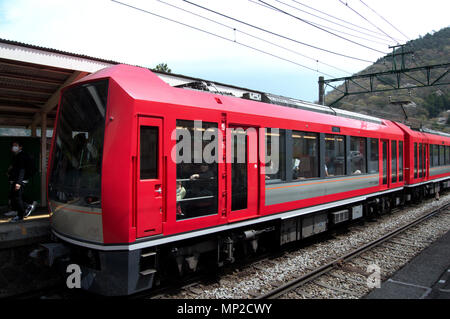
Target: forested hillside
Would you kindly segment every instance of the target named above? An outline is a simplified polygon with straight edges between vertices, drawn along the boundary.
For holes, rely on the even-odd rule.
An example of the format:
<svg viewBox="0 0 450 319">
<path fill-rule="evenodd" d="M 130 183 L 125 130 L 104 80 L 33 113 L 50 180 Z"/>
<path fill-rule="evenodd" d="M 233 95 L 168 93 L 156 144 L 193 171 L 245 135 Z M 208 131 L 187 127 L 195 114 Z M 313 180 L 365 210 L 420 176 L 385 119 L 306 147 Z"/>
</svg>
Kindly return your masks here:
<svg viewBox="0 0 450 319">
<path fill-rule="evenodd" d="M 429 87 L 353 95 L 345 97 L 337 103 L 335 107 L 399 121 L 406 119 L 400 106 L 389 103 L 393 101 L 413 101 L 405 109 L 409 120 L 408 124 L 416 127 L 423 126 L 433 129 L 450 132 L 450 85 L 438 85 Z M 414 54 L 405 55 L 405 68 L 413 68 L 426 65 L 433 65 L 445 63 L 450 63 L 450 26 L 439 31 L 408 42 L 404 48 L 404 52 L 413 50 Z M 388 71 L 393 69 L 393 60 L 392 55 L 379 59 L 376 63 L 357 74 L 365 74 Z M 401 88 L 427 82 L 427 71 L 418 71 L 408 74 L 412 77 L 401 75 Z M 376 82 L 376 89 L 385 89 L 397 84 L 395 75 L 385 75 Z M 445 69 L 433 70 L 430 75 L 432 81 L 444 74 L 436 83 L 450 83 L 450 72 L 445 75 Z M 328 93 L 325 98 L 325 104 L 329 105 L 343 94 L 334 90 Z M 396 60 L 397 68 L 401 67 L 401 60 L 398 56 Z M 369 79 L 363 86 L 369 87 Z M 341 85 L 339 89 L 344 90 Z"/>
</svg>

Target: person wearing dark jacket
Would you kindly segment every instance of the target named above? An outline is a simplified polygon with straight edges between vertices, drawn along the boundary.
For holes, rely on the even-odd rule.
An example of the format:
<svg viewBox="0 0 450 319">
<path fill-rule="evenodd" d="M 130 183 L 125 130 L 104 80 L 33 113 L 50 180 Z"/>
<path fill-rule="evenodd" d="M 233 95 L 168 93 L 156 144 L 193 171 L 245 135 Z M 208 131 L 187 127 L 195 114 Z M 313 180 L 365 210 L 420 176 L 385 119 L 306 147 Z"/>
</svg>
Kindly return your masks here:
<svg viewBox="0 0 450 319">
<path fill-rule="evenodd" d="M 26 204 L 23 200 L 23 196 L 24 188 L 28 182 L 28 180 L 31 176 L 31 159 L 27 153 L 23 151 L 23 145 L 19 142 L 13 142 L 11 151 L 13 152 L 13 160 L 9 170 L 10 194 L 11 205 L 13 210 L 17 211 L 17 216 L 10 221 L 15 222 L 22 220 L 25 217 L 29 216 L 38 203 L 34 201 L 32 205 Z"/>
</svg>

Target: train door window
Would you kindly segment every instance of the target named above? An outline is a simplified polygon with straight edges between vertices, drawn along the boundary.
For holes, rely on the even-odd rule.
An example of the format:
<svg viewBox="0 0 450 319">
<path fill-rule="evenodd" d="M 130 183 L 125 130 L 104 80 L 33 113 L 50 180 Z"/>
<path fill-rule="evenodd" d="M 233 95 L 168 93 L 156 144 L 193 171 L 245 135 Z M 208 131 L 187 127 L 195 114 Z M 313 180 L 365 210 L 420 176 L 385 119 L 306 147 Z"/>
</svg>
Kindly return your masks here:
<svg viewBox="0 0 450 319">
<path fill-rule="evenodd" d="M 439 148 L 439 165 L 441 166 L 445 165 L 445 151 L 444 147 L 445 147 L 444 145 L 440 145 Z"/>
<path fill-rule="evenodd" d="M 436 158 L 435 161 L 436 165 L 434 166 L 440 166 L 441 162 L 440 164 L 440 147 L 439 145 L 435 145 L 435 150 L 436 148 L 435 154 Z"/>
<path fill-rule="evenodd" d="M 439 150 L 439 145 L 434 145 L 434 166 L 438 167 L 440 163 L 439 162 L 440 157 L 439 154 L 440 148 Z"/>
<path fill-rule="evenodd" d="M 379 143 L 378 139 L 373 138 L 371 139 L 370 140 L 370 156 L 368 165 L 369 173 L 378 173 L 379 171 Z"/>
<path fill-rule="evenodd" d="M 423 177 L 425 178 L 427 175 L 427 166 L 426 162 L 427 156 L 426 157 L 427 151 L 427 144 L 423 144 L 422 146 L 423 156 Z"/>
<path fill-rule="evenodd" d="M 364 174 L 367 172 L 366 169 L 366 139 L 361 137 L 350 137 L 350 147 L 348 156 L 350 160 L 350 170 L 351 174 Z"/>
<path fill-rule="evenodd" d="M 418 160 L 417 155 L 418 157 L 417 150 L 417 143 L 414 143 L 414 178 L 417 178 L 418 176 Z"/>
<path fill-rule="evenodd" d="M 266 152 L 265 175 L 266 183 L 278 182 L 286 180 L 286 147 L 285 130 L 275 128 L 265 128 L 266 148 Z"/>
<path fill-rule="evenodd" d="M 386 141 L 382 141 L 382 158 L 383 164 L 382 162 L 383 168 L 382 166 L 383 172 L 383 184 L 387 184 L 388 180 L 388 176 L 387 172 L 388 168 L 388 142 Z"/>
<path fill-rule="evenodd" d="M 423 176 L 423 150 L 422 143 L 419 143 L 419 151 L 418 149 L 419 155 L 419 178 L 422 178 Z"/>
<path fill-rule="evenodd" d="M 242 129 L 233 129 L 231 132 L 232 146 L 233 148 L 231 168 L 232 174 L 232 206 L 231 211 L 247 209 L 248 195 L 248 189 L 247 185 L 248 177 L 248 158 L 247 154 L 248 146 L 248 140 L 246 132 Z"/>
<path fill-rule="evenodd" d="M 399 182 L 403 181 L 403 172 L 404 168 L 403 157 L 403 141 L 399 141 L 398 149 L 399 157 Z"/>
<path fill-rule="evenodd" d="M 447 163 L 447 165 L 450 164 L 450 146 L 447 145 L 445 148 L 445 163 Z"/>
<path fill-rule="evenodd" d="M 430 146 L 429 157 L 429 159 L 430 167 L 434 167 L 434 146 L 432 143 Z"/>
<path fill-rule="evenodd" d="M 391 179 L 392 183 L 393 183 L 397 182 L 397 142 L 395 141 L 391 141 Z"/>
<path fill-rule="evenodd" d="M 318 157 L 319 139 L 318 134 L 314 133 L 296 131 L 292 131 L 292 138 L 293 149 L 292 154 L 292 180 L 295 180 L 311 178 L 319 178 L 319 155 Z"/>
<path fill-rule="evenodd" d="M 141 126 L 140 129 L 140 180 L 149 179 L 157 179 L 158 177 L 158 127 L 146 126 Z"/>
<path fill-rule="evenodd" d="M 439 166 L 439 146 L 437 145 L 433 145 L 433 166 L 435 167 Z"/>
<path fill-rule="evenodd" d="M 325 176 L 334 176 L 345 175 L 345 165 L 346 161 L 345 156 L 345 137 L 341 135 L 337 135 L 325 134 Z"/>
<path fill-rule="evenodd" d="M 176 210 L 176 219 L 179 220 L 217 214 L 218 210 L 218 152 L 218 127 L 217 123 L 204 122 L 200 121 L 177 120 L 176 125 L 176 138 L 177 142 L 176 153 L 176 199 L 177 205 Z"/>
</svg>

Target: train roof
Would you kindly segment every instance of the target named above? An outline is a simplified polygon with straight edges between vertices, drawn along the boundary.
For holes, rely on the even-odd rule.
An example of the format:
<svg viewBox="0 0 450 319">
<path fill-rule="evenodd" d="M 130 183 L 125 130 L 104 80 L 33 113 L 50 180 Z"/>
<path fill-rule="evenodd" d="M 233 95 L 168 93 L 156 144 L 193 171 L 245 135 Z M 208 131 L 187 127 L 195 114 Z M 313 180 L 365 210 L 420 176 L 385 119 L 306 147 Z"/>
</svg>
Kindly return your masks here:
<svg viewBox="0 0 450 319">
<path fill-rule="evenodd" d="M 441 144 L 443 143 L 447 145 L 450 145 L 450 134 L 423 128 L 419 130 L 412 129 L 412 128 L 404 124 L 400 123 L 396 123 L 397 127 L 398 126 L 409 135 L 414 138 L 421 139 L 428 142 L 437 144 Z"/>
<path fill-rule="evenodd" d="M 182 87 L 172 87 L 148 69 L 126 65 L 116 65 L 101 70 L 86 77 L 73 84 L 108 77 L 112 78 L 134 99 L 204 108 L 240 113 L 245 113 L 260 116 L 292 120 L 298 120 L 315 123 L 319 122 L 326 125 L 346 127 L 367 130 L 379 130 L 381 127 L 394 134 L 401 134 L 401 130 L 390 121 L 343 110 L 335 109 L 324 106 L 271 94 L 266 94 L 261 99 L 269 99 L 264 101 L 258 101 L 253 98 L 237 97 L 231 94 L 223 94 L 190 88 L 186 90 Z M 299 113 L 299 110 L 307 111 Z"/>
</svg>

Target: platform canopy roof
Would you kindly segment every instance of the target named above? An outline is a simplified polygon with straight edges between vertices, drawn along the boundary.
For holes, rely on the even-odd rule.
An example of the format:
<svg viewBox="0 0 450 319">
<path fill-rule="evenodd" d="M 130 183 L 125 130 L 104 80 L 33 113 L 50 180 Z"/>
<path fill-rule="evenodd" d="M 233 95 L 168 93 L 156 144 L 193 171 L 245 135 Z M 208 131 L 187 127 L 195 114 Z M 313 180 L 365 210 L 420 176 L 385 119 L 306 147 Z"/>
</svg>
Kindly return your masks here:
<svg viewBox="0 0 450 319">
<path fill-rule="evenodd" d="M 102 68 L 117 64 L 117 62 L 105 60 L 26 44 L 8 40 L 0 39 L 0 126 L 17 127 L 34 127 L 39 126 L 42 112 L 47 114 L 47 125 L 53 126 L 56 114 L 56 108 L 59 98 L 60 89 L 76 80 Z"/>
<path fill-rule="evenodd" d="M 58 103 L 61 89 L 74 81 L 108 66 L 119 64 L 119 62 L 51 49 L 0 38 L 0 127 L 24 127 L 34 129 L 41 126 L 41 114 L 46 113 L 46 127 L 53 127 L 56 115 L 56 107 Z M 171 73 L 157 72 L 158 76 L 172 86 L 182 86 L 189 83 L 205 81 L 201 79 Z M 215 88 L 229 92 L 234 95 L 241 97 L 244 92 L 255 91 L 215 82 Z"/>
</svg>

